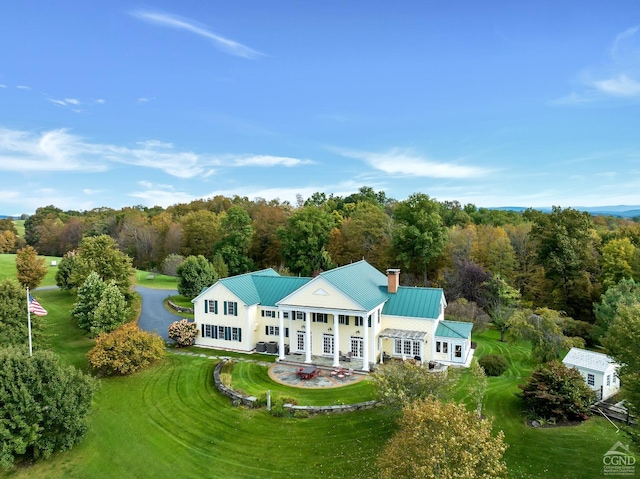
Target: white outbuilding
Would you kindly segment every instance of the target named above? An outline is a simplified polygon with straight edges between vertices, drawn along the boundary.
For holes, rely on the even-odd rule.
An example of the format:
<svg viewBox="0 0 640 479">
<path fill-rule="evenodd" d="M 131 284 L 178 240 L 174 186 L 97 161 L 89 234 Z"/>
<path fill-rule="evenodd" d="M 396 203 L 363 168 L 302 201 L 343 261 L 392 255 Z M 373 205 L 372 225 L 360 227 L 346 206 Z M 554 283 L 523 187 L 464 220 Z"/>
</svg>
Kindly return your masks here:
<svg viewBox="0 0 640 479">
<path fill-rule="evenodd" d="M 617 373 L 619 365 L 611 358 L 605 354 L 574 347 L 567 353 L 562 362 L 568 367 L 576 368 L 584 378 L 588 386 L 596 392 L 597 399 L 606 399 L 614 395 L 619 391 L 620 383 Z"/>
</svg>

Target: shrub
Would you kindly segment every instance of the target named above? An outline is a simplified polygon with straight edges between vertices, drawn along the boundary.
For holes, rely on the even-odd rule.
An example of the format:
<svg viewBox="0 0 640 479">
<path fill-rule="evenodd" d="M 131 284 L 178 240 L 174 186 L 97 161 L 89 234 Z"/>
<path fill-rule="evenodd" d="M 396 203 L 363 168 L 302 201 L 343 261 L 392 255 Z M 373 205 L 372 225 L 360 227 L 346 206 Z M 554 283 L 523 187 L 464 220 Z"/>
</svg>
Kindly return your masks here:
<svg viewBox="0 0 640 479">
<path fill-rule="evenodd" d="M 88 428 L 88 417 L 91 410 L 93 394 L 98 384 L 94 379 L 71 366 L 61 366 L 59 358 L 49 351 L 37 351 L 30 357 L 24 350 L 8 347 L 0 350 L 0 466 L 10 468 L 16 459 L 28 460 L 46 458 L 54 452 L 69 449 L 83 437 Z"/>
<path fill-rule="evenodd" d="M 91 366 L 95 372 L 106 376 L 131 374 L 144 368 L 162 359 L 165 354 L 165 343 L 160 336 L 140 330 L 136 323 L 127 323 L 111 333 L 104 333 L 99 335 L 94 346 L 87 355 Z"/>
<path fill-rule="evenodd" d="M 539 366 L 532 372 L 526 384 L 518 385 L 522 391 L 519 395 L 523 400 L 525 410 L 537 418 L 549 418 L 554 417 L 561 420 L 584 420 L 589 416 L 591 405 L 595 399 L 595 395 L 587 385 L 578 370 L 574 368 L 569 368 L 560 362 L 555 360 Z"/>
<path fill-rule="evenodd" d="M 487 376 L 500 376 L 507 370 L 509 365 L 507 359 L 499 355 L 490 354 L 482 357 L 478 361 L 480 365 L 484 369 Z"/>
<path fill-rule="evenodd" d="M 186 319 L 181 320 L 171 323 L 168 329 L 168 337 L 176 342 L 176 347 L 185 347 L 193 345 L 198 332 L 197 326 L 195 322 L 191 322 Z"/>
</svg>

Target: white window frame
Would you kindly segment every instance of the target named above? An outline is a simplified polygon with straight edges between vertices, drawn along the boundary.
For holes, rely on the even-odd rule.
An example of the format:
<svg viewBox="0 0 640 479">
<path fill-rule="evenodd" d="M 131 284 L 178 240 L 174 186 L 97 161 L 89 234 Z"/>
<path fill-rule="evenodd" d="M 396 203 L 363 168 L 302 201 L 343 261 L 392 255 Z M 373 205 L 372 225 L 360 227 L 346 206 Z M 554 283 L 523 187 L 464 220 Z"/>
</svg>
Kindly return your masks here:
<svg viewBox="0 0 640 479">
<path fill-rule="evenodd" d="M 334 353 L 335 343 L 335 339 L 333 334 L 323 333 L 323 354 L 327 355 L 331 355 Z"/>
<path fill-rule="evenodd" d="M 587 373 L 587 384 L 590 386 L 595 386 L 595 375 L 591 373 Z"/>
</svg>

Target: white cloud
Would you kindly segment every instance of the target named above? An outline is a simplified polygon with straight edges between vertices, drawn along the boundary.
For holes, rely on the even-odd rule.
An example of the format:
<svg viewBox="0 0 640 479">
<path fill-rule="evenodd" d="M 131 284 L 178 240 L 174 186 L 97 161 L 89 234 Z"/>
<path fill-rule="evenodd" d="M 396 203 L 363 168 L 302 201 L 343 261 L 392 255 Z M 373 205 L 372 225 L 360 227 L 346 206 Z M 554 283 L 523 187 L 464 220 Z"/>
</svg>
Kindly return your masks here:
<svg viewBox="0 0 640 479">
<path fill-rule="evenodd" d="M 233 165 L 241 167 L 248 166 L 252 166 L 269 167 L 278 166 L 293 167 L 301 165 L 311 164 L 314 163 L 310 160 L 287 157 L 272 156 L 266 155 L 252 155 L 254 156 L 239 157 L 233 158 Z"/>
<path fill-rule="evenodd" d="M 95 103 L 100 104 L 105 104 L 106 102 L 106 100 L 102 99 L 97 99 L 96 98 Z"/>
<path fill-rule="evenodd" d="M 439 162 L 417 155 L 411 151 L 406 149 L 395 148 L 384 152 L 373 152 L 349 150 L 336 150 L 343 156 L 364 161 L 374 168 L 388 174 L 426 177 L 435 178 L 454 178 L 458 179 L 469 178 L 474 178 L 487 175 L 491 171 L 481 168 L 461 165 L 454 162 Z"/>
<path fill-rule="evenodd" d="M 65 98 L 65 102 L 69 104 L 76 105 L 80 105 L 80 101 L 76 99 L 72 98 Z"/>
<path fill-rule="evenodd" d="M 174 186 L 168 185 L 155 184 L 145 181 L 138 182 L 142 189 L 138 191 L 129 193 L 128 196 L 140 199 L 144 201 L 147 206 L 160 206 L 164 208 L 179 203 L 187 203 L 197 198 L 192 194 L 175 190 Z"/>
<path fill-rule="evenodd" d="M 144 104 L 142 103 L 147 103 L 151 100 L 150 99 L 146 97 L 142 97 L 137 99 L 138 103 Z"/>
<path fill-rule="evenodd" d="M 26 90 L 31 90 L 31 87 L 23 85 L 19 85 L 15 88 L 19 89 Z"/>
<path fill-rule="evenodd" d="M 205 27 L 192 20 L 169 14 L 146 11 L 134 11 L 131 15 L 142 20 L 161 26 L 187 31 L 208 39 L 212 41 L 216 48 L 228 54 L 249 59 L 255 58 L 263 54 L 231 39 L 226 38 L 212 32 Z"/>
<path fill-rule="evenodd" d="M 0 88 L 7 88 L 7 86 L 3 84 L 0 84 Z"/>
<path fill-rule="evenodd" d="M 50 99 L 47 100 L 59 106 L 67 106 L 67 104 L 64 100 L 60 100 L 48 98 Z"/>
<path fill-rule="evenodd" d="M 556 105 L 576 105 L 588 103 L 593 101 L 593 97 L 588 96 L 585 94 L 579 94 L 575 92 L 571 92 L 570 94 L 552 101 L 549 103 Z"/>
<path fill-rule="evenodd" d="M 640 95 L 640 83 L 629 77 L 625 74 L 622 74 L 615 78 L 611 78 L 606 80 L 594 81 L 593 84 L 595 88 L 604 93 L 615 96 L 631 97 Z"/>
</svg>

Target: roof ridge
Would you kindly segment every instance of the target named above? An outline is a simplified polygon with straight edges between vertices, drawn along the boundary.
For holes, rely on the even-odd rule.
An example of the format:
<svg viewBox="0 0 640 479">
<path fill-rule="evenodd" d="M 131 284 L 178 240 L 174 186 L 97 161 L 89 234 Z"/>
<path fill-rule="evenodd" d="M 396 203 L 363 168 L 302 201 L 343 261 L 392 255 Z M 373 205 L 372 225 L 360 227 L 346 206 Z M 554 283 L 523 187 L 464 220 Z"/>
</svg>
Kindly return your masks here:
<svg viewBox="0 0 640 479">
<path fill-rule="evenodd" d="M 272 271 L 277 274 L 278 278 L 282 276 L 273 269 L 274 268 L 269 267 L 271 268 L 266 268 L 261 270 L 250 272 L 240 274 L 231 276 L 228 276 L 224 278 L 221 278 L 217 281 L 221 281 L 233 279 L 248 276 L 263 276 L 259 273 L 264 273 L 268 271 Z"/>
<path fill-rule="evenodd" d="M 318 276 L 321 276 L 326 274 L 327 273 L 335 272 L 336 271 L 344 268 L 351 267 L 359 263 L 365 263 L 370 264 L 363 259 L 355 262 L 336 267 L 325 271 L 320 272 Z"/>
</svg>

